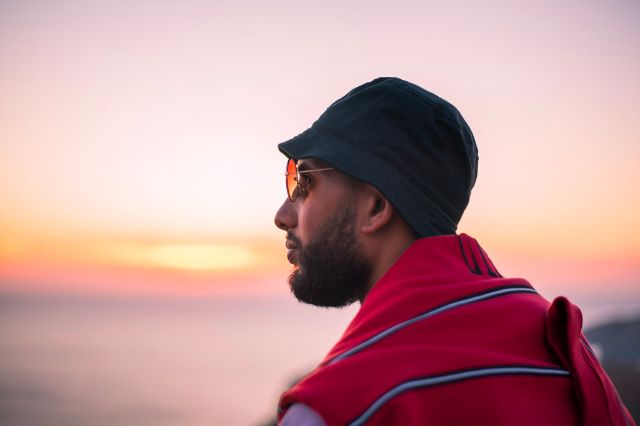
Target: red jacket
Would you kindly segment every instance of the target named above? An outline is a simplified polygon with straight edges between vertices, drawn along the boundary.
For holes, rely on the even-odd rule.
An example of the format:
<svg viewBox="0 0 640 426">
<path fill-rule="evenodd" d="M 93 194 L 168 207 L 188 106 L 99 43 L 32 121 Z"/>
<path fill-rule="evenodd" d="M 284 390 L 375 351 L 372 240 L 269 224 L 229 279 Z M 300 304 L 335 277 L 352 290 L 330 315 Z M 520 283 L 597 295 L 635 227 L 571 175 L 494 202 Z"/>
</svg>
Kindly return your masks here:
<svg viewBox="0 0 640 426">
<path fill-rule="evenodd" d="M 375 285 L 339 341 L 316 369 L 282 395 L 279 406 L 280 419 L 293 403 L 304 403 L 320 414 L 328 425 L 362 424 L 373 425 L 460 425 L 464 424 L 485 425 L 634 425 L 633 421 L 620 401 L 612 384 L 593 354 L 581 331 L 582 318 L 579 309 L 564 298 L 559 298 L 551 305 L 524 280 L 503 278 L 484 251 L 473 238 L 463 234 L 425 238 L 416 241 Z"/>
</svg>

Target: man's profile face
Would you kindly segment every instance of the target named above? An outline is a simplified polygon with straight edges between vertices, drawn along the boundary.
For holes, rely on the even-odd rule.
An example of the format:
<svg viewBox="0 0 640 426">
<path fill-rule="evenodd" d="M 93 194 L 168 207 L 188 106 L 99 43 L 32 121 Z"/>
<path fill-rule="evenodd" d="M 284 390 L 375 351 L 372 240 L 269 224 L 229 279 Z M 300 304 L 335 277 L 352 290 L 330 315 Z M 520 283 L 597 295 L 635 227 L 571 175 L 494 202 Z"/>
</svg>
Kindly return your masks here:
<svg viewBox="0 0 640 426">
<path fill-rule="evenodd" d="M 371 267 L 358 240 L 356 205 L 353 201 L 353 189 L 346 185 L 346 177 L 336 170 L 326 172 L 312 173 L 308 191 L 300 195 L 294 203 L 287 199 L 276 214 L 275 225 L 287 232 L 288 258 L 296 267 L 289 277 L 289 285 L 295 297 L 302 302 L 325 307 L 339 307 L 346 306 L 363 297 L 371 272 Z M 317 161 L 306 159 L 298 163 L 300 170 L 322 168 L 328 165 Z"/>
</svg>

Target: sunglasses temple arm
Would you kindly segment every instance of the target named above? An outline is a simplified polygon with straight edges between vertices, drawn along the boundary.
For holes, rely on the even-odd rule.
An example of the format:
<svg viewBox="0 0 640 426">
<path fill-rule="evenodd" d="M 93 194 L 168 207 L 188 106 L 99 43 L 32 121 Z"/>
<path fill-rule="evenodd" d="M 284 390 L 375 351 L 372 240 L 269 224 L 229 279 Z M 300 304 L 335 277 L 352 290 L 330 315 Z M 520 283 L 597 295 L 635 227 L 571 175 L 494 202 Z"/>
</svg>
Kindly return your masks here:
<svg viewBox="0 0 640 426">
<path fill-rule="evenodd" d="M 332 167 L 330 168 L 324 168 L 318 169 L 306 170 L 298 171 L 298 174 L 303 174 L 307 173 L 323 171 L 331 170 L 335 169 Z M 287 173 L 289 172 L 284 172 Z"/>
</svg>

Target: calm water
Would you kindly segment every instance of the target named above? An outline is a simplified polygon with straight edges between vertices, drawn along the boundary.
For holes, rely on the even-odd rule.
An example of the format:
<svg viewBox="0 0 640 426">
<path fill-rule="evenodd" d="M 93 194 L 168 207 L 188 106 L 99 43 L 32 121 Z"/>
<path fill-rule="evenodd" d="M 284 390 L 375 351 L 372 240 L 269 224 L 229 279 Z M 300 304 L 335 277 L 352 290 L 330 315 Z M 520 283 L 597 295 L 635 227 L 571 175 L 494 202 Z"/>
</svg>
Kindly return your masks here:
<svg viewBox="0 0 640 426">
<path fill-rule="evenodd" d="M 301 306 L 291 300 L 142 300 L 74 298 L 0 298 L 0 425 L 186 425 L 243 425 L 260 424 L 274 413 L 278 395 L 288 382 L 318 362 L 348 322 L 354 311 L 328 312 Z"/>
<path fill-rule="evenodd" d="M 278 395 L 289 382 L 316 364 L 339 336 L 356 310 L 326 311 L 299 305 L 288 297 L 283 299 L 153 300 L 110 298 L 16 297 L 2 296 L 0 300 L 0 424 L 9 426 L 36 425 L 134 425 L 139 426 L 154 425 L 259 425 L 273 415 Z M 594 324 L 610 317 L 640 313 L 640 300 L 595 298 L 581 301 L 587 324 Z"/>
</svg>

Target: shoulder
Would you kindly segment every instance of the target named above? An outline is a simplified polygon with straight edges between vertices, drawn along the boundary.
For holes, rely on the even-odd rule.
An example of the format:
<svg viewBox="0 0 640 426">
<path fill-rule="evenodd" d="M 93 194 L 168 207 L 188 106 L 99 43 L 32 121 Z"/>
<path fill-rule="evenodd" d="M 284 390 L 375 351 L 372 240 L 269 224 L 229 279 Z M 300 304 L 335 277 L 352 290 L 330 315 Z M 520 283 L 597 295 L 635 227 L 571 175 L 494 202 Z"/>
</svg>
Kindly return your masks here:
<svg viewBox="0 0 640 426">
<path fill-rule="evenodd" d="M 327 426 L 320 415 L 307 405 L 300 403 L 296 403 L 289 408 L 279 424 L 281 426 Z"/>
</svg>

